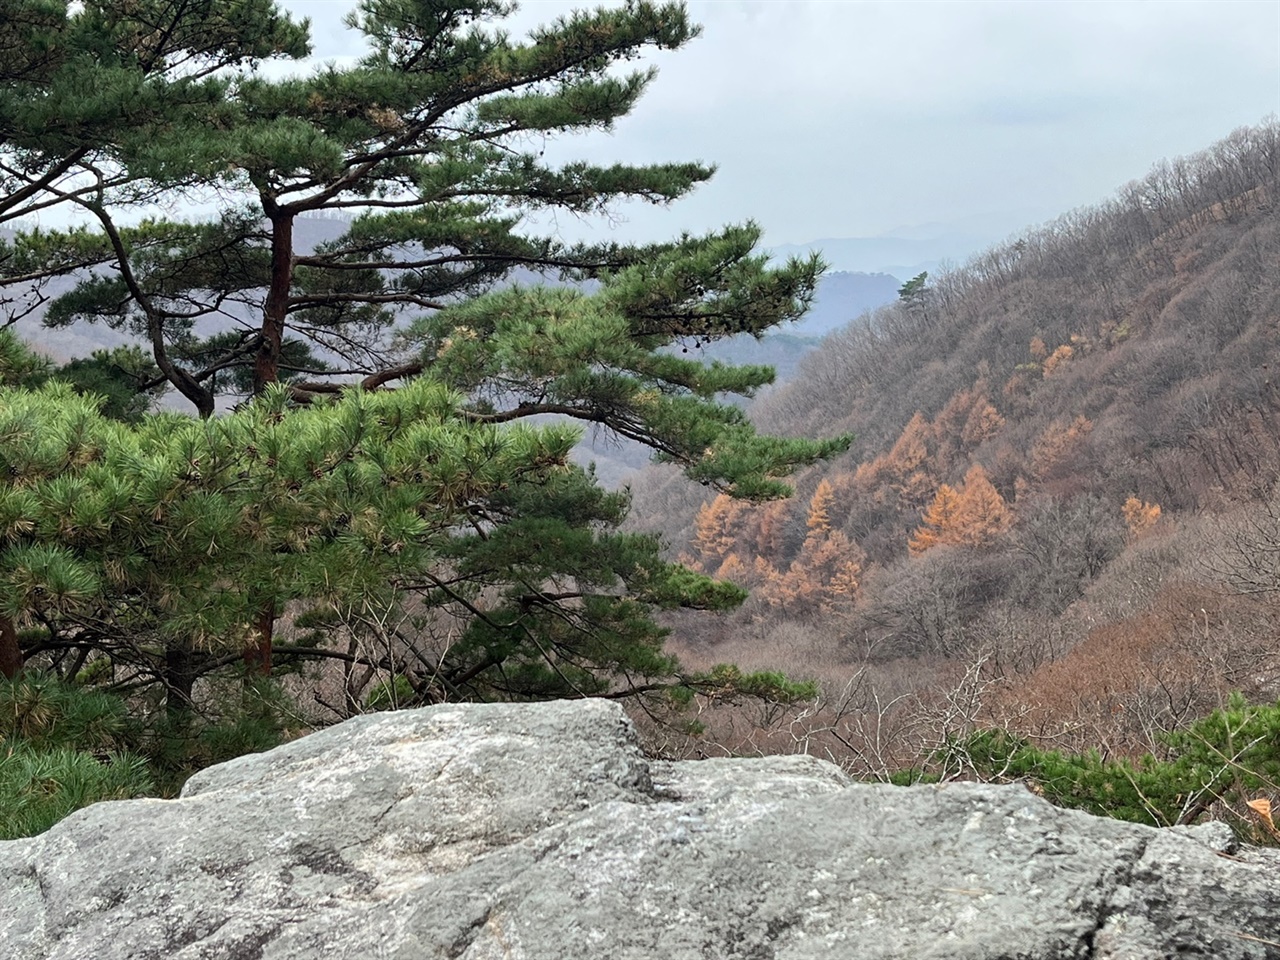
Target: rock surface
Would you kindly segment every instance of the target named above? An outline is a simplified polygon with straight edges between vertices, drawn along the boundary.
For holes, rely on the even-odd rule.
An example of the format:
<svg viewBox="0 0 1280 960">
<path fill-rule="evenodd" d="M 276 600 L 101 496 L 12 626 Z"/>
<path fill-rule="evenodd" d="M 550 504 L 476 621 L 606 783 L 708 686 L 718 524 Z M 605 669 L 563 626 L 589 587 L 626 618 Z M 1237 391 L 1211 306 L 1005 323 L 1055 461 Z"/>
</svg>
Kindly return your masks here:
<svg viewBox="0 0 1280 960">
<path fill-rule="evenodd" d="M 196 775 L 178 800 L 104 803 L 82 810 L 38 838 L 0 843 L 0 956 L 8 960 L 460 960 L 609 958 L 788 960 L 795 958 L 1156 958 L 1170 956 L 1280 958 L 1280 857 L 1267 850 L 1224 854 L 1222 830 L 1160 831 L 1057 809 L 1022 788 L 959 784 L 905 788 L 851 783 L 830 764 L 803 757 L 668 763 L 646 761 L 621 710 L 602 700 L 533 705 L 445 706 L 365 717 Z"/>
</svg>

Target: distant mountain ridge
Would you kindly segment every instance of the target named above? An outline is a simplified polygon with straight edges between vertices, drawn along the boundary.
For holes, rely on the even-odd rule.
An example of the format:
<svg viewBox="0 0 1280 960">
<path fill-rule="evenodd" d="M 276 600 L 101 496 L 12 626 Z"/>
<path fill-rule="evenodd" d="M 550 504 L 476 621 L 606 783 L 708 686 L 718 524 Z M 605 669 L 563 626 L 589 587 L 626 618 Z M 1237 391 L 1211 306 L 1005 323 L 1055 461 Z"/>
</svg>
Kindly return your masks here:
<svg viewBox="0 0 1280 960">
<path fill-rule="evenodd" d="M 1191 507 L 1206 503 L 1210 486 L 1236 483 L 1202 462 L 1193 470 L 1185 456 L 1194 445 L 1198 461 L 1210 455 L 1203 441 L 1247 411 L 1272 411 L 1276 403 L 1269 372 L 1280 358 L 1280 210 L 1279 125 L 1274 122 L 1241 132 L 1193 157 L 1159 165 L 1145 180 L 1126 185 L 1113 200 L 1065 214 L 1056 221 L 973 255 L 964 266 L 930 278 L 924 296 L 913 303 L 893 302 L 868 319 L 837 332 L 803 363 L 798 377 L 752 411 L 762 428 L 787 432 L 850 430 L 858 437 L 849 459 L 863 462 L 891 449 L 916 413 L 935 423 L 961 394 L 984 394 L 1004 422 L 1000 429 L 956 457 L 953 469 L 937 472 L 936 483 L 953 482 L 974 461 L 985 464 L 1010 495 L 1019 474 L 1035 484 L 1034 447 L 1052 423 L 1081 416 L 1095 425 L 1085 455 L 1062 467 L 1082 489 L 1141 492 L 1168 505 Z"/>
<path fill-rule="evenodd" d="M 821 337 L 843 327 L 864 314 L 890 303 L 896 298 L 900 283 L 897 278 L 886 273 L 865 273 L 842 271 L 829 271 L 820 280 L 814 303 L 808 313 L 789 328 L 778 332 L 800 336 Z"/>
<path fill-rule="evenodd" d="M 769 252 L 780 258 L 819 252 L 834 271 L 873 274 L 887 274 L 902 282 L 925 271 L 936 274 L 962 263 L 971 255 L 988 246 L 995 238 L 989 234 L 962 232 L 940 225 L 935 229 L 921 229 L 918 236 L 895 236 L 826 238 L 797 244 L 785 244 L 772 247 Z"/>
</svg>

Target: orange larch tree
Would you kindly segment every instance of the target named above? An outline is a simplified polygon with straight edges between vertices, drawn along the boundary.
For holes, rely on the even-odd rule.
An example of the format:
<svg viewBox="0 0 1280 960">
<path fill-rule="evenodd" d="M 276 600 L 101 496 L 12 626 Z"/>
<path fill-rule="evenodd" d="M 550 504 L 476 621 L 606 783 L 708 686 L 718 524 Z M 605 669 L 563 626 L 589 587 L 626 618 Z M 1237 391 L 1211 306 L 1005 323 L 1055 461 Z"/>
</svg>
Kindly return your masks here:
<svg viewBox="0 0 1280 960">
<path fill-rule="evenodd" d="M 1004 500 L 989 479 L 984 468 L 979 464 L 974 464 L 967 473 L 960 491 L 960 502 L 957 513 L 957 533 L 960 543 L 972 546 L 985 546 L 1007 531 L 1013 519 Z"/>
<path fill-rule="evenodd" d="M 1146 533 L 1154 526 L 1161 516 L 1161 507 L 1157 504 L 1146 503 L 1135 496 L 1130 496 L 1122 506 L 1122 514 L 1131 534 L 1136 538 Z"/>
<path fill-rule="evenodd" d="M 830 511 L 834 501 L 834 491 L 831 483 L 825 477 L 819 483 L 811 500 L 806 522 L 808 532 L 807 537 L 822 536 L 830 533 L 831 527 Z"/>
<path fill-rule="evenodd" d="M 810 503 L 807 521 L 808 533 L 799 554 L 785 571 L 769 568 L 761 591 L 762 596 L 770 605 L 781 608 L 791 615 L 815 615 L 829 611 L 839 604 L 855 601 L 866 556 L 844 533 L 831 528 L 830 513 L 834 498 L 834 486 L 825 479 L 820 482 Z"/>
<path fill-rule="evenodd" d="M 971 409 L 961 432 L 962 443 L 965 449 L 972 450 L 982 443 L 995 437 L 1005 425 L 1005 418 L 998 412 L 985 392 L 977 397 Z"/>
<path fill-rule="evenodd" d="M 911 506 L 920 506 L 931 496 L 935 486 L 931 464 L 930 444 L 936 444 L 934 429 L 921 412 L 917 410 L 889 451 L 859 465 L 848 483 L 854 495 L 880 504 L 895 499 Z"/>
<path fill-rule="evenodd" d="M 931 504 L 925 513 L 922 523 L 908 542 L 909 551 L 913 555 L 918 555 L 937 545 L 956 542 L 956 532 L 961 501 L 958 492 L 950 485 L 942 484 L 938 489 Z"/>
<path fill-rule="evenodd" d="M 902 433 L 887 455 L 885 469 L 890 478 L 889 482 L 902 500 L 908 504 L 922 504 L 934 487 L 929 461 L 929 442 L 934 439 L 931 425 L 921 412 L 917 412 L 904 428 Z"/>
<path fill-rule="evenodd" d="M 704 572 L 713 572 L 719 569 L 728 555 L 735 549 L 741 504 L 725 494 L 719 494 L 711 501 L 700 508 L 695 520 L 695 533 L 692 544 L 696 552 L 689 565 Z"/>
<path fill-rule="evenodd" d="M 988 382 L 980 377 L 970 389 L 956 391 L 931 424 L 937 446 L 931 461 L 932 472 L 939 476 L 949 475 L 954 468 L 962 465 L 979 445 L 994 437 L 1006 422 L 990 400 Z"/>
<path fill-rule="evenodd" d="M 1043 362 L 1043 375 L 1048 378 L 1074 356 L 1075 350 L 1070 344 L 1063 344 L 1056 348 Z"/>
<path fill-rule="evenodd" d="M 755 585 L 757 579 L 754 568 L 744 563 L 739 557 L 737 553 L 730 552 L 725 558 L 715 575 L 718 579 L 730 581 L 740 586 L 749 587 Z"/>
<path fill-rule="evenodd" d="M 912 555 L 918 555 L 935 546 L 944 545 L 957 545 L 980 547 L 988 545 L 1008 529 L 1012 518 L 1006 503 L 989 479 L 982 465 L 974 464 L 967 473 L 959 490 L 944 484 L 938 490 L 919 527 L 909 541 L 908 546 Z"/>
<path fill-rule="evenodd" d="M 1030 464 L 1032 472 L 1042 482 L 1056 478 L 1061 474 L 1070 470 L 1081 457 L 1094 424 L 1081 414 L 1070 421 L 1059 419 L 1052 422 L 1033 446 L 1030 453 Z"/>
<path fill-rule="evenodd" d="M 751 516 L 750 533 L 755 553 L 759 556 L 777 558 L 783 551 L 785 535 L 790 513 L 790 505 L 785 501 L 772 501 L 767 503 L 755 505 L 751 508 Z M 743 543 L 745 539 L 741 535 L 738 542 Z"/>
</svg>

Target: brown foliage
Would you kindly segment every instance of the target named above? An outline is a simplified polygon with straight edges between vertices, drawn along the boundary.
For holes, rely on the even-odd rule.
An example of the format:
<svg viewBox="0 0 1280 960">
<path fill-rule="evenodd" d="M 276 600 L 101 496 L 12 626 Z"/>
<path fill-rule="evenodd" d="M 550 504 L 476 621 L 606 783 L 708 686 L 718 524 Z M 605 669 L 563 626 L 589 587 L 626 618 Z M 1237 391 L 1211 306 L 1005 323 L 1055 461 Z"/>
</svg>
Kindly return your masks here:
<svg viewBox="0 0 1280 960">
<path fill-rule="evenodd" d="M 1160 750 L 1159 733 L 1178 727 L 1221 706 L 1233 690 L 1255 697 L 1265 694 L 1280 677 L 1280 654 L 1267 635 L 1276 625 L 1276 611 L 1247 598 L 1235 597 L 1194 584 L 1180 583 L 1166 587 L 1147 610 L 1130 620 L 1097 628 L 1063 658 L 1040 667 L 1024 679 L 1010 684 L 1001 695 L 998 712 L 1005 717 L 1019 716 L 1018 729 L 1026 735 L 1048 738 L 1069 750 L 1105 747 L 1127 753 Z"/>
<path fill-rule="evenodd" d="M 961 432 L 961 439 L 966 449 L 971 450 L 996 436 L 1004 426 L 1006 422 L 984 393 L 975 399 Z"/>
<path fill-rule="evenodd" d="M 982 466 L 975 463 L 966 474 L 960 491 L 961 499 L 958 520 L 960 543 L 970 546 L 987 546 L 1008 530 L 1012 519 L 1004 500 L 992 484 Z"/>
<path fill-rule="evenodd" d="M 806 522 L 809 537 L 820 536 L 825 536 L 831 532 L 831 510 L 834 500 L 834 493 L 832 485 L 825 477 L 819 483 L 811 500 Z"/>
<path fill-rule="evenodd" d="M 740 526 L 740 518 L 743 508 L 741 503 L 724 494 L 719 494 L 710 502 L 705 504 L 699 509 L 695 522 L 695 533 L 692 544 L 696 554 L 691 560 L 691 565 L 705 571 L 716 571 L 735 547 Z"/>
<path fill-rule="evenodd" d="M 788 661 L 783 635 L 799 629 L 878 648 L 875 671 L 899 656 L 891 695 L 883 674 L 870 694 L 811 721 L 831 728 L 829 747 L 885 757 L 911 751 L 875 747 L 876 738 L 937 742 L 921 725 L 950 723 L 915 684 L 967 677 L 949 689 L 984 689 L 989 720 L 1069 748 L 1140 749 L 1160 730 L 1216 703 L 1219 692 L 1237 687 L 1274 696 L 1276 615 L 1270 593 L 1280 581 L 1279 536 L 1243 536 L 1248 552 L 1217 578 L 1259 593 L 1255 599 L 1219 596 L 1198 582 L 1194 559 L 1214 552 L 1196 509 L 1254 511 L 1280 470 L 1280 389 L 1277 385 L 1280 234 L 1280 122 L 1237 132 L 1204 154 L 1164 164 L 1105 204 L 1071 213 L 936 280 L 928 316 L 894 306 L 829 338 L 797 378 L 760 400 L 751 416 L 779 434 L 849 430 L 859 437 L 849 460 L 804 476 L 806 490 L 825 478 L 833 494 L 826 502 L 753 508 L 740 516 L 732 549 L 719 553 L 716 567 L 760 583 L 760 597 L 722 632 L 777 655 L 770 666 L 809 671 L 817 653 Z M 832 602 L 833 562 L 857 561 L 856 603 Z M 990 476 L 959 476 L 980 459 Z M 1016 525 L 1001 494 L 1017 503 Z"/>
<path fill-rule="evenodd" d="M 754 506 L 749 515 L 751 522 L 747 525 L 751 538 L 746 544 L 754 549 L 755 553 L 764 556 L 778 556 L 782 552 L 785 530 L 789 517 L 789 505 L 782 501 L 773 501 L 768 503 Z"/>
<path fill-rule="evenodd" d="M 1033 475 L 1042 482 L 1053 480 L 1071 472 L 1082 457 L 1093 427 L 1093 423 L 1082 415 L 1070 420 L 1062 418 L 1053 421 L 1035 443 L 1030 452 L 1030 465 Z"/>
<path fill-rule="evenodd" d="M 920 526 L 909 541 L 909 551 L 913 556 L 939 545 L 982 547 L 988 546 L 1009 529 L 1012 517 L 1003 499 L 990 481 L 981 465 L 973 464 L 958 491 L 945 484 L 939 488 Z"/>
<path fill-rule="evenodd" d="M 928 497 L 934 486 L 928 467 L 929 457 L 929 442 L 933 433 L 929 422 L 918 410 L 908 423 L 900 436 L 888 453 L 882 468 L 883 473 L 904 504 L 922 504 Z"/>
<path fill-rule="evenodd" d="M 933 474 L 940 476 L 951 474 L 966 461 L 979 445 L 996 437 L 1005 424 L 1005 420 L 990 401 L 985 380 L 981 378 L 969 389 L 957 391 L 933 421 L 932 428 L 935 438 L 935 452 L 931 465 Z"/>
<path fill-rule="evenodd" d="M 928 440 L 933 436 L 929 422 L 921 412 L 917 411 L 905 427 L 888 454 L 888 467 L 896 476 L 904 476 L 923 466 L 928 458 Z"/>
<path fill-rule="evenodd" d="M 736 554 L 731 552 L 726 557 L 715 574 L 719 579 L 727 580 L 742 586 L 752 586 L 756 581 L 754 566 L 746 565 Z"/>
<path fill-rule="evenodd" d="M 1161 507 L 1157 504 L 1146 503 L 1135 496 L 1130 496 L 1122 506 L 1122 515 L 1131 534 L 1135 537 L 1148 533 L 1159 519 L 1161 514 Z"/>
<path fill-rule="evenodd" d="M 1056 348 L 1043 362 L 1042 368 L 1044 377 L 1050 377 L 1061 366 L 1071 359 L 1075 352 L 1073 347 L 1067 343 Z"/>
<path fill-rule="evenodd" d="M 783 571 L 768 568 L 761 594 L 767 603 L 793 616 L 806 617 L 828 612 L 840 604 L 850 604 L 856 599 L 866 555 L 841 532 L 831 528 L 829 516 L 834 496 L 831 484 L 824 480 L 819 485 L 810 503 L 807 521 L 808 534 L 796 559 Z"/>
<path fill-rule="evenodd" d="M 957 491 L 947 484 L 942 484 L 938 489 L 933 500 L 925 514 L 921 525 L 909 541 L 909 549 L 912 555 L 918 555 L 935 546 L 945 543 L 954 543 L 959 521 L 960 497 Z"/>
</svg>

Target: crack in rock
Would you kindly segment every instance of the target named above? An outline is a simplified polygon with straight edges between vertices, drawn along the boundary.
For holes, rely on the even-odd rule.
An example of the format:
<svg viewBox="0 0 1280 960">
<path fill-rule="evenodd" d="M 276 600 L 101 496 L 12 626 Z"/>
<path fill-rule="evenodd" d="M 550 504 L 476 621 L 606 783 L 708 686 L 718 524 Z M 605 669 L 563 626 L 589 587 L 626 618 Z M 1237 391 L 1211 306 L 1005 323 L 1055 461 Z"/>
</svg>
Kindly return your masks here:
<svg viewBox="0 0 1280 960">
<path fill-rule="evenodd" d="M 1081 940 L 1085 951 L 1082 955 L 1087 960 L 1097 957 L 1097 939 L 1112 918 L 1122 913 L 1132 895 L 1133 878 L 1138 866 L 1146 854 L 1151 838 L 1139 836 L 1134 845 L 1126 845 L 1131 852 L 1121 852 L 1113 881 L 1100 899 L 1098 910 L 1094 918 L 1092 927 Z"/>
</svg>

